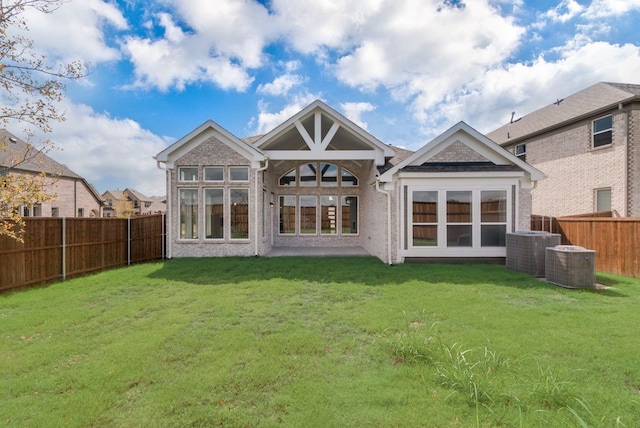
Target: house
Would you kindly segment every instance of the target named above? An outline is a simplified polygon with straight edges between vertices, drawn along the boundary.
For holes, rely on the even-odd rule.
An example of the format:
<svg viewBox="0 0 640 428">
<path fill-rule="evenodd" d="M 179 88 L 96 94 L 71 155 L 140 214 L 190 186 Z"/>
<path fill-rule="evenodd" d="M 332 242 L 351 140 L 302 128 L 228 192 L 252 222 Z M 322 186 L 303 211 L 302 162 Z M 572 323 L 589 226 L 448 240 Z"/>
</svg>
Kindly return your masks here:
<svg viewBox="0 0 640 428">
<path fill-rule="evenodd" d="M 132 188 L 128 188 L 122 191 L 118 190 L 108 190 L 101 195 L 105 202 L 105 206 L 103 212 L 103 217 L 128 217 L 142 215 L 161 214 L 166 212 L 166 197 L 154 196 L 148 197 Z"/>
<path fill-rule="evenodd" d="M 46 192 L 57 195 L 52 201 L 43 203 L 39 205 L 21 207 L 21 215 L 26 216 L 61 217 L 101 217 L 102 207 L 102 198 L 95 188 L 86 180 L 60 163 L 5 130 L 0 130 L 0 142 L 4 142 L 4 147 L 0 147 L 0 175 L 8 174 L 35 175 L 45 173 Z"/>
<path fill-rule="evenodd" d="M 280 247 L 360 247 L 389 264 L 398 263 L 414 258 L 505 258 L 505 233 L 529 228 L 530 190 L 534 182 L 545 177 L 538 170 L 502 148 L 462 121 L 414 153 L 385 144 L 318 99 L 265 135 L 242 140 L 210 119 L 158 154 L 155 159 L 167 174 L 168 257 L 217 256 L 262 256 Z"/>
<path fill-rule="evenodd" d="M 536 185 L 532 192 L 532 212 L 539 215 L 562 216 L 611 210 L 622 216 L 640 216 L 640 85 L 600 82 L 574 94 L 560 98 L 549 105 L 515 120 L 487 134 L 488 137 L 544 173 L 548 178 Z"/>
</svg>

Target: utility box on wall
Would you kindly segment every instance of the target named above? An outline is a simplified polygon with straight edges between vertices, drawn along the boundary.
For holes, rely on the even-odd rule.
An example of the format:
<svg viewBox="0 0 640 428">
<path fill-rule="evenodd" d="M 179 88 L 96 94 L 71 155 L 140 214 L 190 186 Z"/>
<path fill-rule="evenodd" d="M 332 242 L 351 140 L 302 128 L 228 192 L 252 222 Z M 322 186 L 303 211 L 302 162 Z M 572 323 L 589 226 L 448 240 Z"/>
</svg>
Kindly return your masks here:
<svg viewBox="0 0 640 428">
<path fill-rule="evenodd" d="M 538 277 L 545 277 L 545 249 L 548 247 L 553 247 L 561 244 L 561 235 L 540 231 L 518 231 L 514 233 L 507 233 L 506 242 L 506 266 L 511 269 Z"/>
<path fill-rule="evenodd" d="M 574 288 L 593 288 L 596 286 L 595 275 L 595 251 L 586 249 L 579 246 L 563 245 L 559 245 L 552 248 L 547 248 L 545 257 L 546 273 L 546 277 L 547 281 L 563 287 Z"/>
</svg>

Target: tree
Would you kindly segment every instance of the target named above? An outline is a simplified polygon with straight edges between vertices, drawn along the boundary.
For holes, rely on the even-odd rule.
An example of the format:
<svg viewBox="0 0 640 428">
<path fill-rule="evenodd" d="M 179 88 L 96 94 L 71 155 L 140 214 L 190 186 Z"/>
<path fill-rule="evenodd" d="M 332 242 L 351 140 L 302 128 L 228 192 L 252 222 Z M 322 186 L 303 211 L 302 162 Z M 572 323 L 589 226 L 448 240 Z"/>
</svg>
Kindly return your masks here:
<svg viewBox="0 0 640 428">
<path fill-rule="evenodd" d="M 32 40 L 27 37 L 28 26 L 23 13 L 30 9 L 43 13 L 53 13 L 61 4 L 61 0 L 0 0 L 0 88 L 1 92 L 0 126 L 5 128 L 12 123 L 22 123 L 25 127 L 24 132 L 27 149 L 22 153 L 10 156 L 6 155 L 9 136 L 5 134 L 0 139 L 0 150 L 5 152 L 5 156 L 0 156 L 0 206 L 0 235 L 7 235 L 21 242 L 24 229 L 24 223 L 20 211 L 21 207 L 37 205 L 55 198 L 55 194 L 48 190 L 44 174 L 17 174 L 22 164 L 37 161 L 37 157 L 54 147 L 50 140 L 44 138 L 34 144 L 34 138 L 39 134 L 46 134 L 52 132 L 51 121 L 64 121 L 64 115 L 57 108 L 57 103 L 63 99 L 65 88 L 64 81 L 79 79 L 85 75 L 86 65 L 78 61 L 67 63 L 56 63 L 51 61 L 43 54 L 38 52 Z"/>
</svg>

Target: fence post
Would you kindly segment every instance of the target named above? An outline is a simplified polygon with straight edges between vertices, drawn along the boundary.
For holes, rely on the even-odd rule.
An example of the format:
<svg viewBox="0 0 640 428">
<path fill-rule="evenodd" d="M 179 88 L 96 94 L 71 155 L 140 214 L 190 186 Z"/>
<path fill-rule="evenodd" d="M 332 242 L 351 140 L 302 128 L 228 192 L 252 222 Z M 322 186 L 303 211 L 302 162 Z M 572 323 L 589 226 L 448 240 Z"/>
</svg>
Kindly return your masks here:
<svg viewBox="0 0 640 428">
<path fill-rule="evenodd" d="M 61 248 L 62 254 L 62 280 L 64 281 L 66 278 L 66 219 L 65 217 L 61 217 L 62 227 L 61 226 L 62 240 Z"/>
<path fill-rule="evenodd" d="M 131 219 L 129 216 L 127 219 L 127 265 L 131 265 Z"/>
<path fill-rule="evenodd" d="M 161 248 L 161 256 L 162 260 L 165 260 L 166 258 L 165 242 L 166 238 L 166 226 L 165 213 L 161 213 L 162 229 L 161 237 L 162 241 Z"/>
</svg>

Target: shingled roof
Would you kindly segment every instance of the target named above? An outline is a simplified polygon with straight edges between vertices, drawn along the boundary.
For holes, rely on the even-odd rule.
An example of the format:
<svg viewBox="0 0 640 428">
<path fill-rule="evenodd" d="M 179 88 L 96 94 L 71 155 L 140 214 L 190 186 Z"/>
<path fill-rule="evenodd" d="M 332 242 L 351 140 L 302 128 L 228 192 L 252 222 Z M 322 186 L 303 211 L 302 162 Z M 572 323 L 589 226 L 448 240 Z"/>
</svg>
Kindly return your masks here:
<svg viewBox="0 0 640 428">
<path fill-rule="evenodd" d="M 512 144 L 529 138 L 536 134 L 542 133 L 564 125 L 568 123 L 574 122 L 615 107 L 620 103 L 626 103 L 630 101 L 640 101 L 640 84 L 628 84 L 622 83 L 600 82 L 574 94 L 568 96 L 505 125 L 487 134 L 490 139 L 501 145 Z"/>
</svg>

